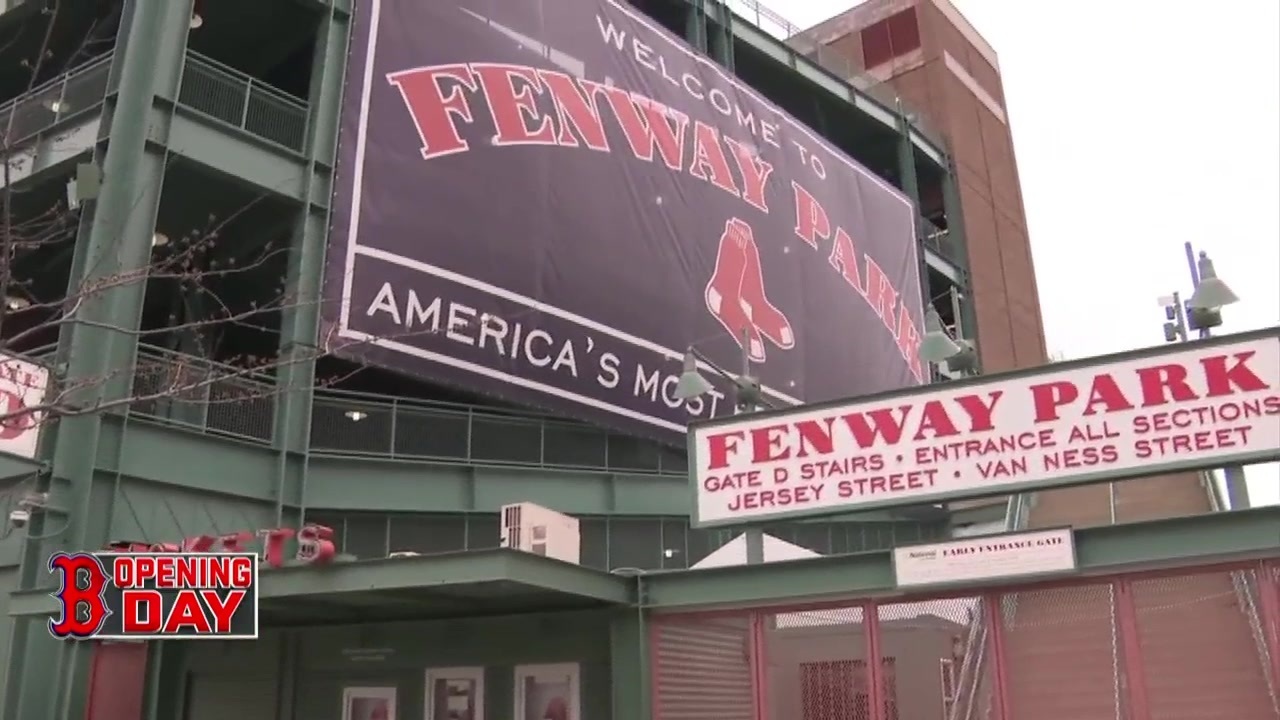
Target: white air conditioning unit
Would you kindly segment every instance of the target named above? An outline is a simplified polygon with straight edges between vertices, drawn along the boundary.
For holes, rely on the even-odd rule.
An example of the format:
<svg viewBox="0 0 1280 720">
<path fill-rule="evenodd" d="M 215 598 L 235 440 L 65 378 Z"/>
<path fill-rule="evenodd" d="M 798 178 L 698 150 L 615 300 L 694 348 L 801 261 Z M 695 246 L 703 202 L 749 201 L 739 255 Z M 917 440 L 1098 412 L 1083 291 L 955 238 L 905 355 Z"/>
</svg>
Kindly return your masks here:
<svg viewBox="0 0 1280 720">
<path fill-rule="evenodd" d="M 502 547 L 515 549 L 576 564 L 580 563 L 580 544 L 579 523 L 577 519 L 535 504 L 527 502 L 502 506 L 501 536 L 500 543 Z"/>
</svg>

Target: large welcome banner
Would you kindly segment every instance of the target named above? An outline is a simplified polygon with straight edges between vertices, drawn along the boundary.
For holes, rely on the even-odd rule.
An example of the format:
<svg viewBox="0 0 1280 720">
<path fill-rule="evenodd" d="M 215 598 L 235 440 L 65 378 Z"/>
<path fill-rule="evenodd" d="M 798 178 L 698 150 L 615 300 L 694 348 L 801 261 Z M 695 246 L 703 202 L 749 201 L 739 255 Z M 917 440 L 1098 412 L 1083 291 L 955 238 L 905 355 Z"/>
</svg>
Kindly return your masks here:
<svg viewBox="0 0 1280 720">
<path fill-rule="evenodd" d="M 825 400 L 917 384 L 926 374 L 916 358 L 923 313 L 913 207 L 906 198 L 637 11 L 612 0 L 370 0 L 358 3 L 344 107 L 326 292 L 328 335 L 337 352 L 409 373 L 675 441 L 689 422 L 732 413 L 731 385 L 687 402 L 673 396 L 682 356 L 689 345 L 737 372 L 745 356 L 769 396 L 781 404 Z"/>
</svg>

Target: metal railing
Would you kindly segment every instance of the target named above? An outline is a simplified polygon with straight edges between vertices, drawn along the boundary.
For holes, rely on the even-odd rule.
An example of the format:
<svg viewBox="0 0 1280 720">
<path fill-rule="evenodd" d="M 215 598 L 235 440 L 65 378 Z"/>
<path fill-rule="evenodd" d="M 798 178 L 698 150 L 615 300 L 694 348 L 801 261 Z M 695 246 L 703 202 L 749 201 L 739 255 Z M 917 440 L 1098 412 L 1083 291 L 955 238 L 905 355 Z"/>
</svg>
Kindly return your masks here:
<svg viewBox="0 0 1280 720">
<path fill-rule="evenodd" d="M 495 409 L 328 390 L 317 390 L 312 405 L 311 448 L 314 452 L 424 460 L 447 460 L 489 465 L 510 465 L 633 472 L 683 474 L 688 470 L 683 453 L 663 445 L 601 430 L 592 426 L 529 413 L 505 412 Z"/>
<path fill-rule="evenodd" d="M 275 419 L 275 397 L 278 393 L 274 379 L 268 376 L 150 346 L 140 346 L 135 368 L 128 412 L 216 434 L 228 435 L 255 442 L 270 443 L 274 439 Z"/>
<path fill-rule="evenodd" d="M 101 104 L 106 96 L 113 52 L 108 52 L 38 86 L 18 97 L 0 105 L 0 130 L 7 146 L 11 147 L 53 126 L 68 117 L 85 112 Z"/>
<path fill-rule="evenodd" d="M 1280 688 L 1275 687 L 1271 673 L 1264 671 L 1271 666 L 1270 649 L 1267 641 L 1266 632 L 1259 607 L 1259 590 L 1256 579 L 1250 571 L 1233 571 L 1231 575 L 1231 581 L 1236 599 L 1249 627 L 1254 640 L 1260 662 L 1264 670 L 1263 674 L 1272 703 L 1280 714 Z M 1205 488 L 1211 510 L 1215 512 L 1225 512 L 1231 509 L 1223 490 L 1219 485 L 1215 475 L 1211 470 L 1199 473 L 1201 485 Z"/>
<path fill-rule="evenodd" d="M 963 267 L 967 263 L 964 254 L 947 230 L 938 227 L 928 220 L 918 217 L 920 242 L 927 247 L 932 249 L 944 258 Z"/>
<path fill-rule="evenodd" d="M 309 448 L 315 453 L 324 454 L 530 467 L 683 475 L 688 469 L 683 451 L 659 443 L 609 432 L 590 426 L 534 413 L 327 389 L 313 390 Z M 272 378 L 156 348 L 141 348 L 134 376 L 132 414 L 266 445 L 274 440 L 276 398 L 292 389 L 278 387 Z"/>
<path fill-rule="evenodd" d="M 845 54 L 821 43 L 806 34 L 806 30 L 795 25 L 779 13 L 756 0 L 725 0 L 726 6 L 738 16 L 768 34 L 782 41 L 822 68 L 894 111 L 901 105 L 914 129 L 940 149 L 944 147 L 941 141 L 942 135 L 929 125 L 925 119 L 905 105 L 893 86 L 870 75 Z"/>
<path fill-rule="evenodd" d="M 956 682 L 956 701 L 951 707 L 948 720 L 971 720 L 977 707 L 991 629 L 987 625 L 986 614 L 979 609 L 970 624 L 963 651 L 961 667 Z M 1027 526 L 1032 503 L 1030 493 L 1011 496 L 1007 505 L 1004 525 L 1007 532 L 1019 530 Z M 1006 621 L 1011 621 L 1016 608 L 1016 593 L 1005 598 L 1008 602 L 1002 604 Z"/>
<path fill-rule="evenodd" d="M 262 139 L 300 153 L 306 138 L 309 109 L 307 102 L 275 88 L 242 72 L 194 52 L 187 51 L 178 98 L 178 104 L 233 126 Z"/>
</svg>

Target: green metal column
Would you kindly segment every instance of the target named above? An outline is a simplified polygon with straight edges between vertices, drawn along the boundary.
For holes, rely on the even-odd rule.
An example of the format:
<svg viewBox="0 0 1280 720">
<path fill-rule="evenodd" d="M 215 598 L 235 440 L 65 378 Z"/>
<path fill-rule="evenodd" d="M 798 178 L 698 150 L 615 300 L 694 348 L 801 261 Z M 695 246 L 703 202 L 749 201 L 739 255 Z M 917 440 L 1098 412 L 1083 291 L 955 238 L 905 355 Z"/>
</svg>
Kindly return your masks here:
<svg viewBox="0 0 1280 720">
<path fill-rule="evenodd" d="M 898 172 L 903 193 L 911 200 L 916 209 L 917 215 L 922 215 L 918 179 L 915 160 L 914 147 L 910 137 L 911 125 L 900 102 L 897 108 L 898 112 L 897 123 L 898 134 L 897 147 L 897 156 Z"/>
<path fill-rule="evenodd" d="M 610 637 L 612 700 L 612 720 L 648 720 L 651 716 L 652 695 L 649 653 L 648 611 L 638 607 L 631 610 L 621 612 L 610 621 Z M 639 586 L 643 589 L 643 579 L 639 579 Z"/>
<path fill-rule="evenodd" d="M 116 404 L 129 395 L 136 352 L 136 336 L 145 290 L 145 272 L 137 282 L 121 283 L 117 278 L 147 266 L 165 165 L 164 152 L 147 144 L 155 94 L 175 88 L 179 79 L 191 11 L 191 0 L 131 0 L 125 8 L 112 69 L 114 93 L 105 104 L 103 128 L 110 128 L 109 145 L 95 150 L 95 160 L 100 160 L 103 180 L 98 197 L 84 206 L 73 262 L 72 291 L 81 294 L 80 323 L 65 326 L 60 341 L 61 377 L 78 389 L 64 398 L 68 403 L 90 408 Z M 119 456 L 120 437 L 104 432 L 101 412 L 63 418 L 45 431 L 44 454 L 51 470 L 39 489 L 48 493 L 48 510 L 33 512 L 23 553 L 20 586 L 27 589 L 52 585 L 46 569 L 50 554 L 59 550 L 98 549 L 108 540 L 114 496 L 114 479 L 94 473 L 98 458 Z M 5 717 L 11 720 L 37 720 L 84 717 L 85 680 L 92 644 L 52 641 L 42 620 L 15 622 L 7 680 Z M 109 288 L 88 295 L 83 288 L 104 285 Z"/>
<path fill-rule="evenodd" d="M 966 338 L 976 346 L 978 337 L 977 319 L 976 315 L 971 281 L 968 270 L 969 262 L 967 251 L 967 242 L 958 186 L 958 172 L 953 158 L 948 156 L 946 163 L 946 172 L 942 179 L 944 211 L 947 221 L 947 230 L 948 240 L 954 249 L 954 260 L 959 264 L 965 279 L 961 304 L 962 315 L 961 319 Z"/>
<path fill-rule="evenodd" d="M 958 172 L 953 158 L 948 156 L 946 163 L 946 172 L 942 179 L 944 213 L 947 219 L 947 228 L 949 241 L 955 248 L 957 257 L 953 258 L 962 268 L 967 270 L 969 262 L 967 252 L 967 248 L 958 182 Z"/>
<path fill-rule="evenodd" d="M 707 48 L 707 25 L 705 9 L 705 0 L 690 0 L 686 13 L 686 19 L 685 38 L 688 43 L 697 50 L 705 52 Z"/>
<path fill-rule="evenodd" d="M 708 25 L 708 53 L 710 57 L 730 71 L 734 70 L 735 65 L 732 23 L 733 14 L 724 4 L 715 3 L 716 22 Z"/>
<path fill-rule="evenodd" d="M 345 72 L 350 20 L 348 13 L 330 5 L 319 27 L 313 64 L 307 153 L 309 160 L 303 195 L 307 200 L 300 210 L 291 248 L 286 293 L 295 301 L 282 318 L 279 351 L 284 362 L 277 375 L 279 390 L 276 405 L 275 441 L 280 455 L 276 519 L 283 525 L 297 525 L 305 508 L 305 481 L 311 422 L 313 389 L 316 381 L 315 360 L 318 351 L 324 265 L 330 212 L 329 194 Z"/>
</svg>

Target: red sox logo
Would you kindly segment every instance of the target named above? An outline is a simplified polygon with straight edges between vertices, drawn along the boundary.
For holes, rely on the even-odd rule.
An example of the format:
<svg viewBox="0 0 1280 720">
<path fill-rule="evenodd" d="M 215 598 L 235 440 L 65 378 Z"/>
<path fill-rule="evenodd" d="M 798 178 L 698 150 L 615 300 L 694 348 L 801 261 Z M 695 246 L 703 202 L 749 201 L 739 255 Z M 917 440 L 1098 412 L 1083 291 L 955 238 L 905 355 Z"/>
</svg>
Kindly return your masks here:
<svg viewBox="0 0 1280 720">
<path fill-rule="evenodd" d="M 770 302 L 765 292 L 759 252 L 750 225 L 737 217 L 728 219 L 719 242 L 715 268 L 705 291 L 705 300 L 708 310 L 730 334 L 753 362 L 762 363 L 767 358 L 763 338 L 781 349 L 791 349 L 795 344 L 794 332 L 786 316 Z"/>
</svg>

